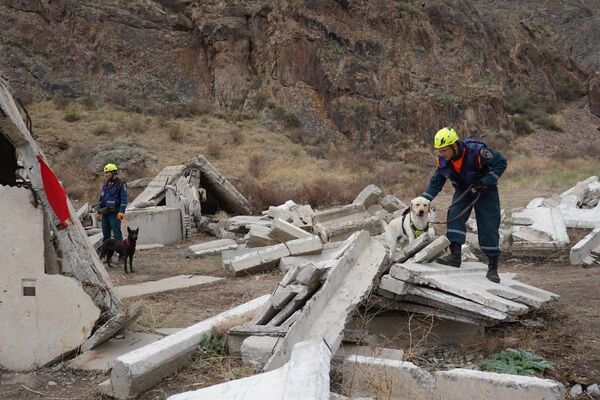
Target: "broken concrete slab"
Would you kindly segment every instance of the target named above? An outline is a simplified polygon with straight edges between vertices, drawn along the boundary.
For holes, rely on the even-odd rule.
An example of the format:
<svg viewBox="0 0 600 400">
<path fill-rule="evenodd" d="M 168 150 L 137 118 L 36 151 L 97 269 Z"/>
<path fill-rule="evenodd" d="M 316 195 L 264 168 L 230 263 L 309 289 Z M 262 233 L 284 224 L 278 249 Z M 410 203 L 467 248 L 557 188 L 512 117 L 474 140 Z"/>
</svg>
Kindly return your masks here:
<svg viewBox="0 0 600 400">
<path fill-rule="evenodd" d="M 242 255 L 233 257 L 229 262 L 229 270 L 235 275 L 251 273 L 267 270 L 278 265 L 280 259 L 290 255 L 290 251 L 285 244 L 279 244 L 270 246 L 255 248 L 251 251 Z"/>
<path fill-rule="evenodd" d="M 577 208 L 560 206 L 559 209 L 565 226 L 570 228 L 594 229 L 600 225 L 600 206 L 596 205 L 594 208 L 586 209 L 581 209 Z M 541 212 L 538 210 L 543 210 L 548 208 L 542 207 L 531 209 L 519 209 L 513 210 L 510 220 L 511 223 L 517 225 L 531 225 L 535 220 L 542 221 L 544 216 L 538 216 Z M 556 207 L 551 209 L 557 209 Z"/>
<path fill-rule="evenodd" d="M 100 314 L 100 310 L 84 290 L 80 282 L 73 278 L 57 274 L 49 275 L 45 273 L 44 250 L 44 233 L 43 210 L 41 206 L 34 207 L 34 199 L 29 189 L 0 185 L 0 230 L 3 236 L 0 254 L 0 322 L 0 367 L 12 370 L 28 370 L 42 366 L 63 354 L 81 346 L 89 336 Z"/>
<path fill-rule="evenodd" d="M 288 271 L 291 267 L 296 266 L 303 266 L 311 263 L 318 264 L 335 258 L 339 252 L 338 248 L 331 249 L 325 249 L 321 251 L 321 253 L 309 255 L 295 256 L 288 256 L 281 259 L 279 265 L 279 269 L 284 273 Z"/>
<path fill-rule="evenodd" d="M 528 241 L 548 241 L 544 234 L 548 235 L 551 241 L 555 241 L 561 244 L 568 244 L 570 241 L 561 212 L 558 208 L 551 208 L 539 207 L 532 210 L 528 209 L 527 216 L 532 219 L 532 225 L 529 227 L 514 227 L 513 233 L 513 237 L 521 238 L 522 235 L 526 235 L 523 238 Z M 539 240 L 535 237 L 538 235 L 540 236 Z"/>
<path fill-rule="evenodd" d="M 570 265 L 576 265 L 591 264 L 595 261 L 591 256 L 591 252 L 596 249 L 600 247 L 600 226 L 588 234 L 580 241 L 576 245 L 571 248 L 570 253 Z"/>
<path fill-rule="evenodd" d="M 156 206 L 160 203 L 165 200 L 166 196 L 165 187 L 174 183 L 183 173 L 185 166 L 183 165 L 176 165 L 174 166 L 167 166 L 157 175 L 148 184 L 143 192 L 134 199 L 128 206 L 128 210 L 138 208 L 142 208 Z"/>
<path fill-rule="evenodd" d="M 197 169 L 201 172 L 200 182 L 202 187 L 212 194 L 214 198 L 218 201 L 220 207 L 226 211 L 241 214 L 252 214 L 252 207 L 250 203 L 203 155 L 198 155 L 187 163 L 186 170 Z"/>
<path fill-rule="evenodd" d="M 170 244 L 183 240 L 183 228 L 182 214 L 180 208 L 170 208 L 163 206 L 157 206 L 140 209 L 136 209 L 128 210 L 126 214 L 126 222 L 122 225 L 123 237 L 127 237 L 127 227 L 134 229 L 139 228 L 139 234 L 137 244 Z"/>
<path fill-rule="evenodd" d="M 265 227 L 271 230 L 271 220 L 267 217 L 261 216 L 240 215 L 229 218 L 226 222 L 226 229 L 230 231 L 239 232 L 246 232 L 250 230 L 252 226 L 257 225 Z"/>
<path fill-rule="evenodd" d="M 277 241 L 282 243 L 291 240 L 304 238 L 312 236 L 311 234 L 300 228 L 279 218 L 272 221 L 272 229 L 269 235 L 270 238 Z"/>
<path fill-rule="evenodd" d="M 323 223 L 345 217 L 352 214 L 364 213 L 366 209 L 365 209 L 364 205 L 356 204 L 352 204 L 348 205 L 340 206 L 330 208 L 323 210 L 318 210 L 314 212 L 313 219 L 314 223 Z"/>
<path fill-rule="evenodd" d="M 122 299 L 167 291 L 182 289 L 223 281 L 224 278 L 196 275 L 179 275 L 155 281 L 150 281 L 134 284 L 120 286 L 115 288 L 116 292 Z"/>
<path fill-rule="evenodd" d="M 354 200 L 352 204 L 357 205 L 361 205 L 367 208 L 372 205 L 378 203 L 383 194 L 382 190 L 375 185 L 370 184 L 361 191 Z"/>
<path fill-rule="evenodd" d="M 277 326 L 281 325 L 289 318 L 298 310 L 302 309 L 306 303 L 315 292 L 319 289 L 320 285 L 318 283 L 310 286 L 306 286 L 298 285 L 296 286 L 300 289 L 284 307 L 266 324 L 272 326 Z"/>
<path fill-rule="evenodd" d="M 148 177 L 146 178 L 141 178 L 134 180 L 128 181 L 127 184 L 128 188 L 144 188 L 147 186 L 152 182 L 153 178 Z"/>
<path fill-rule="evenodd" d="M 488 266 L 478 262 L 464 262 L 459 269 L 434 263 L 420 264 L 408 261 L 402 264 L 393 265 L 390 271 L 390 276 L 397 279 L 442 290 L 500 311 L 517 315 L 529 312 L 529 307 L 538 308 L 544 303 L 557 299 L 558 295 L 543 290 L 506 277 L 501 275 L 501 283 L 497 284 L 490 281 L 484 276 Z"/>
<path fill-rule="evenodd" d="M 189 246 L 186 254 L 186 258 L 197 258 L 206 256 L 211 255 L 220 254 L 226 250 L 234 250 L 238 248 L 238 244 L 235 240 L 231 239 L 219 239 L 210 241 Z"/>
<path fill-rule="evenodd" d="M 327 279 L 319 291 L 305 306 L 304 311 L 291 327 L 288 333 L 266 365 L 264 370 L 271 370 L 282 365 L 288 360 L 294 344 L 311 339 L 324 340 L 334 353 L 341 343 L 343 329 L 347 320 L 351 318 L 355 308 L 368 294 L 372 288 L 375 280 L 382 271 L 386 257 L 386 249 L 375 240 L 370 238 L 367 231 L 354 234 L 349 238 L 344 246 L 346 250 L 330 271 Z"/>
<path fill-rule="evenodd" d="M 298 343 L 294 348 L 289 361 L 282 367 L 268 372 L 190 392 L 175 395 L 168 398 L 170 400 L 221 400 L 225 398 L 232 400 L 245 400 L 256 397 L 258 392 L 261 400 L 328 400 L 330 395 L 329 388 L 330 360 L 331 354 L 326 345 L 321 341 L 315 340 Z"/>
<path fill-rule="evenodd" d="M 446 250 L 450 243 L 450 242 L 445 235 L 443 235 L 438 237 L 425 247 L 416 254 L 413 258 L 414 262 L 418 263 L 425 262 L 430 262 L 436 259 Z"/>
<path fill-rule="evenodd" d="M 289 250 L 291 256 L 307 255 L 316 254 L 321 252 L 323 247 L 322 243 L 319 237 L 315 235 L 308 235 L 310 236 L 299 239 L 291 240 L 284 243 Z"/>
<path fill-rule="evenodd" d="M 77 210 L 77 218 L 81 221 L 88 217 L 92 209 L 90 204 L 86 202 L 84 205 Z"/>
<path fill-rule="evenodd" d="M 267 226 L 259 225 L 254 224 L 250 226 L 250 229 L 247 235 L 244 237 L 247 247 L 261 247 L 273 245 L 279 242 L 270 237 L 271 230 L 273 229 Z"/>
<path fill-rule="evenodd" d="M 93 349 L 83 353 L 71 360 L 67 362 L 67 367 L 75 369 L 101 371 L 106 372 L 111 369 L 116 358 L 160 339 L 163 336 L 138 332 L 125 332 L 125 337 L 121 339 L 117 339 L 113 338 L 105 342 Z"/>
<path fill-rule="evenodd" d="M 166 377 L 174 373 L 180 368 L 185 365 L 205 336 L 212 333 L 215 329 L 219 329 L 232 323 L 238 323 L 242 320 L 251 318 L 268 299 L 270 295 L 265 295 L 220 314 L 184 329 L 178 332 L 119 357 L 115 361 L 111 374 L 110 385 L 112 389 L 112 396 L 122 400 L 132 397 L 151 387 Z"/>
<path fill-rule="evenodd" d="M 434 238 L 429 232 L 425 232 L 414 240 L 412 242 L 408 243 L 398 251 L 396 252 L 394 260 L 401 263 L 409 259 L 433 242 Z"/>
<path fill-rule="evenodd" d="M 347 215 L 338 219 L 329 221 L 325 223 L 316 223 L 315 228 L 323 242 L 332 241 L 339 241 L 347 239 L 352 233 L 363 230 L 367 230 L 372 235 L 378 235 L 383 232 L 383 228 L 380 217 L 370 215 L 366 212 L 362 212 L 360 213 Z"/>
<path fill-rule="evenodd" d="M 461 369 L 454 369 L 449 371 L 439 371 L 435 373 L 436 392 L 446 400 L 456 400 L 482 398 L 487 398 L 497 400 L 537 400 L 541 399 L 554 400 L 565 400 L 566 394 L 564 387 L 558 382 L 553 380 L 534 377 Z"/>
<path fill-rule="evenodd" d="M 391 195 L 387 195 L 380 200 L 380 204 L 384 207 L 384 209 L 391 213 L 392 213 L 399 210 L 405 210 L 407 207 L 404 203 L 395 196 L 390 194 Z"/>
</svg>

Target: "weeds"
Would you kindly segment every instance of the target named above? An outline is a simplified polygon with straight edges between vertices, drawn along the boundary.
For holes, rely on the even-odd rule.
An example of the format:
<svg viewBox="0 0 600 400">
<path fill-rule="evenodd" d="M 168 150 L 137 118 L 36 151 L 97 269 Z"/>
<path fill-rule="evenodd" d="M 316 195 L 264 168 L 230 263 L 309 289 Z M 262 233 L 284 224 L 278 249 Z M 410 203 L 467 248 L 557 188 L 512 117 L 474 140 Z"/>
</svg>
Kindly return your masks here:
<svg viewBox="0 0 600 400">
<path fill-rule="evenodd" d="M 248 165 L 248 173 L 255 178 L 259 178 L 263 173 L 266 165 L 266 161 L 264 156 L 258 154 L 254 154 L 249 158 Z M 274 204 L 281 204 L 279 203 L 271 203 Z"/>
<path fill-rule="evenodd" d="M 53 102 L 57 109 L 63 110 L 67 108 L 71 102 L 71 99 L 68 98 L 62 95 L 58 95 L 53 98 Z"/>
<path fill-rule="evenodd" d="M 513 114 L 513 119 L 517 133 L 526 134 L 533 132 L 533 129 L 530 123 L 534 123 L 549 129 L 562 132 L 562 128 L 553 114 L 557 112 L 557 108 L 553 105 L 544 105 L 534 100 L 526 93 L 522 91 L 512 91 L 507 93 L 505 100 L 505 109 L 508 113 Z"/>
<path fill-rule="evenodd" d="M 283 108 L 279 106 L 274 105 L 270 102 L 269 107 L 271 108 L 273 117 L 276 120 L 282 123 L 287 128 L 298 128 L 302 125 L 300 119 L 292 112 L 287 111 Z"/>
<path fill-rule="evenodd" d="M 109 126 L 105 124 L 101 124 L 92 129 L 91 133 L 96 136 L 102 136 L 108 134 L 110 131 Z"/>
<path fill-rule="evenodd" d="M 80 120 L 83 118 L 82 114 L 81 114 L 75 110 L 68 110 L 65 112 L 64 119 L 67 122 L 75 122 Z"/>
<path fill-rule="evenodd" d="M 480 363 L 480 367 L 484 370 L 494 372 L 529 376 L 534 375 L 536 371 L 542 373 L 547 369 L 552 369 L 553 365 L 541 357 L 529 352 L 522 350 L 506 349 L 508 350 L 502 352 L 493 354 L 490 358 L 484 360 Z"/>
<path fill-rule="evenodd" d="M 244 139 L 242 134 L 240 130 L 234 129 L 230 131 L 229 130 L 228 135 L 229 139 L 228 142 L 233 145 L 237 146 L 243 143 Z"/>
<path fill-rule="evenodd" d="M 219 144 L 213 141 L 212 141 L 208 143 L 206 153 L 207 151 L 207 156 L 208 155 L 214 159 L 218 159 L 221 157 L 222 153 L 222 146 Z"/>
<path fill-rule="evenodd" d="M 223 338 L 217 336 L 213 334 L 206 334 L 203 338 L 200 344 L 201 349 L 210 357 L 213 357 L 226 354 L 228 349 L 227 346 L 227 341 Z"/>
<path fill-rule="evenodd" d="M 398 11 L 406 13 L 411 16 L 411 17 L 416 19 L 419 20 L 423 18 L 423 13 L 416 6 L 405 1 L 400 1 L 396 0 L 395 3 L 396 3 L 396 7 Z"/>
<path fill-rule="evenodd" d="M 178 124 L 172 124 L 168 127 L 167 131 L 168 135 L 171 140 L 175 142 L 180 143 L 182 142 L 184 137 L 183 132 L 181 128 Z"/>
</svg>

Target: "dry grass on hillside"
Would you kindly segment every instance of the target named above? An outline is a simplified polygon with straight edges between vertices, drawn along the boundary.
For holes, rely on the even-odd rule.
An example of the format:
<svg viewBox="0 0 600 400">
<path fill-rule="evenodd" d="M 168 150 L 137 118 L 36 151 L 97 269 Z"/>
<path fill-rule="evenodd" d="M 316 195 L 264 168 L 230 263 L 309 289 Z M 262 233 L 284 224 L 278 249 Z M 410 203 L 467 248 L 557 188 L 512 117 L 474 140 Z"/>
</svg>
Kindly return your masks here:
<svg viewBox="0 0 600 400">
<path fill-rule="evenodd" d="M 112 149 L 134 149 L 148 155 L 147 162 L 128 167 L 123 174 L 127 180 L 156 175 L 164 166 L 183 163 L 199 153 L 206 155 L 250 200 L 259 209 L 291 199 L 297 202 L 319 206 L 347 203 L 367 184 L 374 183 L 404 199 L 412 198 L 425 188 L 433 168 L 430 149 L 421 149 L 414 145 L 396 152 L 393 145 L 366 149 L 348 144 L 330 144 L 306 143 L 294 128 L 267 129 L 261 125 L 255 115 L 204 110 L 200 116 L 175 118 L 163 115 L 147 115 L 107 106 L 92 108 L 76 103 L 41 102 L 28 106 L 34 122 L 34 130 L 60 178 L 73 198 L 94 202 L 101 182 L 98 169 L 89 163 L 99 152 Z M 552 150 L 551 155 L 532 148 L 530 136 L 499 140 L 494 143 L 509 159 L 509 166 L 502 180 L 503 193 L 508 196 L 533 190 L 550 193 L 559 191 L 588 176 L 599 173 L 598 158 L 600 143 L 592 142 L 575 152 L 573 145 L 566 151 Z"/>
</svg>

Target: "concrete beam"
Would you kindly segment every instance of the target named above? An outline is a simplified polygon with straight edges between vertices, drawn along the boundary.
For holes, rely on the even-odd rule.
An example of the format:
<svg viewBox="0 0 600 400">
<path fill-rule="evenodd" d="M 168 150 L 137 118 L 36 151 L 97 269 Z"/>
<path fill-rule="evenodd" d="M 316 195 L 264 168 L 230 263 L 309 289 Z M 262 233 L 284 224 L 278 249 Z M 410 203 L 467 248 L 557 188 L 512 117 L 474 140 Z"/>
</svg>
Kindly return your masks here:
<svg viewBox="0 0 600 400">
<path fill-rule="evenodd" d="M 300 228 L 279 218 L 272 221 L 272 229 L 269 235 L 270 238 L 279 242 L 285 242 L 291 240 L 304 238 L 312 236 L 311 234 Z"/>
<path fill-rule="evenodd" d="M 291 256 L 305 255 L 316 254 L 322 252 L 323 246 L 321 240 L 318 236 L 309 234 L 307 237 L 302 238 L 288 241 L 284 243 L 289 250 Z"/>
<path fill-rule="evenodd" d="M 380 200 L 380 204 L 384 207 L 384 209 L 391 213 L 392 213 L 399 210 L 403 210 L 407 208 L 407 206 L 400 200 L 395 196 L 390 194 L 391 195 L 387 195 Z"/>
<path fill-rule="evenodd" d="M 284 243 L 275 245 L 256 248 L 248 253 L 233 257 L 229 262 L 229 270 L 235 275 L 251 273 L 262 271 L 276 266 L 281 258 L 290 255 L 290 251 Z"/>
<path fill-rule="evenodd" d="M 325 222 L 341 218 L 349 215 L 358 213 L 365 212 L 366 208 L 362 205 L 358 204 L 352 204 L 330 208 L 323 210 L 318 210 L 314 212 L 313 219 L 314 223 L 325 223 Z"/>
<path fill-rule="evenodd" d="M 450 242 L 445 235 L 443 235 L 438 237 L 432 242 L 425 247 L 416 254 L 413 259 L 415 263 L 428 262 L 433 261 L 439 257 L 446 249 L 449 246 Z"/>
<path fill-rule="evenodd" d="M 599 247 L 600 247 L 600 226 L 588 234 L 580 241 L 576 245 L 571 248 L 570 255 L 570 265 L 577 265 L 590 264 L 594 262 L 593 258 L 591 256 L 591 252 Z"/>
<path fill-rule="evenodd" d="M 115 289 L 117 293 L 122 299 L 167 291 L 187 288 L 222 281 L 224 280 L 224 278 L 196 275 L 179 275 L 155 281 L 148 281 L 135 284 L 125 285 L 117 287 Z"/>
<path fill-rule="evenodd" d="M 372 205 L 377 203 L 383 194 L 382 190 L 375 185 L 370 184 L 361 191 L 354 200 L 352 204 L 357 205 L 362 205 L 366 208 Z"/>
<path fill-rule="evenodd" d="M 344 253 L 331 269 L 327 279 L 321 288 L 305 306 L 304 311 L 292 326 L 281 344 L 265 366 L 265 370 L 271 370 L 280 367 L 288 360 L 294 345 L 300 342 L 313 339 L 325 341 L 330 349 L 335 352 L 340 345 L 345 324 L 352 316 L 354 308 L 366 297 L 372 288 L 374 280 L 379 276 L 385 263 L 386 255 L 386 250 L 380 243 L 370 237 L 368 232 L 363 231 L 352 235 L 344 245 Z"/>
<path fill-rule="evenodd" d="M 250 225 L 250 229 L 247 235 L 244 237 L 247 247 L 262 247 L 272 245 L 280 243 L 269 236 L 272 230 L 271 228 L 266 226 L 253 224 L 254 225 Z"/>
<path fill-rule="evenodd" d="M 245 400 L 256 398 L 263 400 L 330 400 L 329 384 L 330 362 L 331 354 L 325 343 L 317 340 L 301 342 L 294 346 L 289 362 L 277 369 L 268 372 L 190 392 L 183 393 L 169 397 L 168 400 Z"/>
<path fill-rule="evenodd" d="M 110 384 L 112 396 L 119 399 L 125 399 L 135 396 L 139 393 L 150 388 L 185 365 L 205 336 L 210 334 L 215 330 L 232 323 L 237 324 L 246 319 L 250 319 L 268 299 L 270 295 L 265 295 L 177 332 L 160 340 L 121 356 L 115 360 L 111 375 Z"/>
<path fill-rule="evenodd" d="M 238 246 L 235 240 L 231 239 L 219 239 L 193 245 L 189 246 L 187 251 L 186 258 L 198 258 L 210 255 L 220 254 L 226 250 L 235 250 Z"/>
<path fill-rule="evenodd" d="M 394 260 L 401 263 L 404 262 L 422 250 L 427 246 L 433 242 L 434 238 L 429 232 L 426 232 L 417 238 L 400 249 L 400 251 L 396 253 Z"/>
</svg>

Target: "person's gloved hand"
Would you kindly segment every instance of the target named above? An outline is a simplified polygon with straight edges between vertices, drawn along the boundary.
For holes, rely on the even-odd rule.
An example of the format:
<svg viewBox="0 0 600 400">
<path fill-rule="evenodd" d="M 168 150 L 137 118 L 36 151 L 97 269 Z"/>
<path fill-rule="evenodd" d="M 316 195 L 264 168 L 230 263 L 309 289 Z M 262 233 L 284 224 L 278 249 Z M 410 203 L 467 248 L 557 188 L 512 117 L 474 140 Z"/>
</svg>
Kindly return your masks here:
<svg viewBox="0 0 600 400">
<path fill-rule="evenodd" d="M 117 215 L 118 220 L 121 222 L 123 222 L 125 219 L 125 214 L 120 212 Z"/>
<path fill-rule="evenodd" d="M 101 221 L 102 217 L 102 214 L 98 212 L 97 211 L 95 217 L 97 221 Z"/>
<path fill-rule="evenodd" d="M 486 187 L 482 182 L 481 180 L 476 180 L 478 181 L 473 182 L 471 186 L 471 191 L 476 192 L 478 192 L 482 190 Z"/>
</svg>

